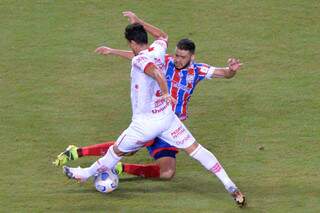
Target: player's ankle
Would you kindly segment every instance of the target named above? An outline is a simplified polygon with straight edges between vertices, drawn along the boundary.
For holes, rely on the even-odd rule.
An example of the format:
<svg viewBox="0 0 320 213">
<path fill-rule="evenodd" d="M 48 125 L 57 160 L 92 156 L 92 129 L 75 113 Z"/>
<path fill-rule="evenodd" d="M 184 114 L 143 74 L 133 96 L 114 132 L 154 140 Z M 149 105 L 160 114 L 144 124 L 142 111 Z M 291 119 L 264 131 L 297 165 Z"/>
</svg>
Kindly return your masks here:
<svg viewBox="0 0 320 213">
<path fill-rule="evenodd" d="M 83 152 L 81 147 L 80 146 L 77 150 L 77 153 L 79 158 L 83 156 Z"/>
</svg>

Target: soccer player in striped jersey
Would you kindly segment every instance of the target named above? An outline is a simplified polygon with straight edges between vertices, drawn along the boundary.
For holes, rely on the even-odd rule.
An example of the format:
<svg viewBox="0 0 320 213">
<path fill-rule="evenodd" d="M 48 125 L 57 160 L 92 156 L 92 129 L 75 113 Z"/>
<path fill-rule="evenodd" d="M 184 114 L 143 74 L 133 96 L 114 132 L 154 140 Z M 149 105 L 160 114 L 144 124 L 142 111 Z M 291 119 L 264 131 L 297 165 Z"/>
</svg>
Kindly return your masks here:
<svg viewBox="0 0 320 213">
<path fill-rule="evenodd" d="M 195 43 L 188 39 L 182 39 L 177 43 L 175 52 L 174 56 L 167 55 L 165 60 L 166 64 L 166 76 L 169 90 L 172 97 L 176 98 L 177 102 L 173 107 L 173 109 L 176 114 L 181 120 L 185 120 L 187 117 L 187 107 L 194 90 L 199 82 L 205 79 L 220 78 L 232 78 L 241 65 L 239 60 L 233 59 L 228 59 L 228 67 L 222 68 L 214 67 L 210 65 L 203 63 L 198 63 L 194 61 L 195 53 Z"/>
<path fill-rule="evenodd" d="M 165 60 L 166 76 L 168 88 L 171 96 L 176 99 L 176 103 L 172 105 L 173 111 L 182 121 L 188 118 L 187 112 L 188 104 L 195 89 L 199 82 L 205 79 L 220 78 L 232 78 L 240 67 L 241 65 L 239 60 L 233 58 L 228 60 L 228 67 L 215 67 L 202 63 L 197 63 L 194 61 L 195 55 L 195 46 L 194 42 L 188 39 L 182 39 L 177 43 L 174 56 L 166 55 Z M 155 159 L 156 163 L 150 164 L 133 164 L 123 163 L 117 165 L 117 171 L 148 178 L 155 178 L 170 179 L 174 176 L 176 168 L 176 156 L 178 149 L 159 138 L 157 138 L 149 142 L 146 147 L 150 155 Z M 84 156 L 100 156 L 105 154 L 109 148 L 115 143 L 111 141 L 105 143 L 93 145 L 85 147 L 78 147 L 71 145 L 63 152 L 59 155 L 54 163 L 57 165 L 64 165 L 70 160 L 74 160 Z M 128 17 L 131 23 L 139 23 L 144 26 L 146 30 L 156 38 L 163 34 L 161 30 L 143 21 L 130 12 L 124 12 L 124 15 Z M 135 55 L 130 51 L 114 49 L 103 46 L 96 49 L 96 52 L 103 55 L 113 55 L 120 56 L 124 58 L 131 59 Z M 218 172 L 223 168 L 219 163 L 216 168 L 212 168 Z"/>
</svg>

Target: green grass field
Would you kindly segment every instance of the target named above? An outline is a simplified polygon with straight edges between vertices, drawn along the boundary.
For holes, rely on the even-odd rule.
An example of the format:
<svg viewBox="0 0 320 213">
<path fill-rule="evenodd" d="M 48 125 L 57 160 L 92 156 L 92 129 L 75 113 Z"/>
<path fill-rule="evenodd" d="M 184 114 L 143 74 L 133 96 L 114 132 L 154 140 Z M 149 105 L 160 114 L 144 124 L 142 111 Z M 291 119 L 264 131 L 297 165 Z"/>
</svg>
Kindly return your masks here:
<svg viewBox="0 0 320 213">
<path fill-rule="evenodd" d="M 291 0 L 246 1 L 224 0 L 163 1 L 59 0 L 0 0 L 0 165 L 0 212 L 198 212 L 255 212 L 259 213 L 320 212 L 320 175 L 319 171 L 320 147 L 320 86 L 319 82 L 320 30 L 319 0 Z M 62 169 L 53 167 L 50 162 L 69 144 L 86 145 L 114 139 L 128 126 L 131 119 L 131 111 L 129 95 L 129 76 L 130 62 L 119 58 L 98 56 L 93 52 L 96 47 L 103 44 L 119 48 L 128 48 L 123 37 L 123 31 L 128 22 L 120 12 L 131 9 L 140 17 L 156 25 L 168 33 L 170 37 L 168 52 L 173 53 L 176 41 L 184 37 L 189 37 L 197 43 L 197 61 L 224 67 L 229 56 L 239 57 L 244 63 L 243 69 L 231 80 L 215 80 L 203 82 L 196 91 L 189 107 L 189 119 L 186 124 L 200 143 L 215 153 L 231 177 L 246 194 L 248 199 L 248 209 L 238 209 L 220 182 L 184 153 L 178 155 L 176 176 L 171 182 L 147 180 L 125 176 L 121 177 L 119 188 L 115 192 L 106 195 L 96 192 L 91 181 L 80 186 L 66 179 L 62 173 Z M 126 158 L 124 162 L 141 163 L 153 162 L 143 150 L 132 157 Z M 73 162 L 73 166 L 89 166 L 96 158 L 90 157 Z"/>
</svg>

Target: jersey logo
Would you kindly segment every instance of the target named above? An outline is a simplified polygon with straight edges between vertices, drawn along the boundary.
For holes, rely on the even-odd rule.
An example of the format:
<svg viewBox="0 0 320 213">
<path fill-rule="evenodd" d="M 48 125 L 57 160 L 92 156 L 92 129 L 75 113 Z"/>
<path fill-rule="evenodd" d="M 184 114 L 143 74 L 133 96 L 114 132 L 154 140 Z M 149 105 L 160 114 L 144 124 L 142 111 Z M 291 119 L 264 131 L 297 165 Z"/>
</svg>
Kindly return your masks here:
<svg viewBox="0 0 320 213">
<path fill-rule="evenodd" d="M 155 95 L 158 97 L 161 97 L 162 94 L 160 90 L 157 90 Z"/>
<path fill-rule="evenodd" d="M 187 75 L 186 81 L 190 84 L 192 84 L 194 80 L 194 75 Z"/>
<path fill-rule="evenodd" d="M 141 57 L 137 57 L 136 62 L 139 63 L 149 60 L 145 57 L 143 56 L 139 56 Z"/>
<path fill-rule="evenodd" d="M 162 62 L 160 58 L 154 58 L 155 63 L 158 68 L 162 70 L 164 69 L 165 64 L 163 63 Z"/>
</svg>

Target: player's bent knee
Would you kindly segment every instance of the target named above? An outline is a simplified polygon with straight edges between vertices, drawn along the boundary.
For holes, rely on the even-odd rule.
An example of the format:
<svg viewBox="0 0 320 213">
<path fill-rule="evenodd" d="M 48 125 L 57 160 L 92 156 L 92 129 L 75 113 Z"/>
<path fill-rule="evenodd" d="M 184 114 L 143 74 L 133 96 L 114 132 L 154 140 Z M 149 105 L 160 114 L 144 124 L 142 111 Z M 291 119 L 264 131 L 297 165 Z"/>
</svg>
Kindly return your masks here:
<svg viewBox="0 0 320 213">
<path fill-rule="evenodd" d="M 185 152 L 190 155 L 192 152 L 193 152 L 198 148 L 200 144 L 196 142 L 195 141 L 192 145 L 184 149 Z"/>
<path fill-rule="evenodd" d="M 166 180 L 170 180 L 174 177 L 175 173 L 175 170 L 173 169 L 169 169 L 171 170 L 162 171 L 160 174 L 160 178 Z"/>
<path fill-rule="evenodd" d="M 176 168 L 176 158 L 175 160 L 176 151 L 169 150 L 165 150 L 158 153 L 157 157 L 160 157 L 156 159 L 156 163 L 159 165 L 160 169 L 160 178 L 164 180 L 169 180 L 173 178 L 175 174 Z"/>
<path fill-rule="evenodd" d="M 116 146 L 118 145 L 114 145 L 110 147 L 113 148 L 114 153 L 118 156 L 120 157 L 121 156 L 130 156 L 137 152 L 138 151 L 130 152 L 124 152 L 120 151 L 118 147 Z"/>
</svg>

